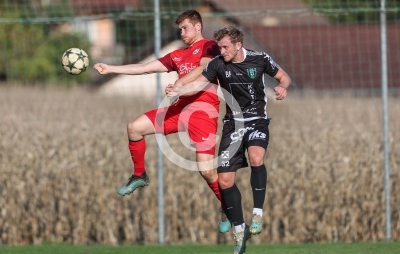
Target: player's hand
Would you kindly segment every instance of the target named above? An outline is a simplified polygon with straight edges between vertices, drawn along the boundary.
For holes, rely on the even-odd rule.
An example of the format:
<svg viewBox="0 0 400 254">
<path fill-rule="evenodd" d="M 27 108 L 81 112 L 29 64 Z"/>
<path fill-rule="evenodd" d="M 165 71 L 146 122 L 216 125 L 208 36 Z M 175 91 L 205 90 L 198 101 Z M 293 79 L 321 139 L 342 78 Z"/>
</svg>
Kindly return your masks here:
<svg viewBox="0 0 400 254">
<path fill-rule="evenodd" d="M 168 92 L 167 93 L 167 97 L 170 98 L 175 98 L 179 97 L 179 87 L 172 85 L 171 86 L 173 87 L 170 87 Z M 166 89 L 167 91 L 167 88 Z"/>
<path fill-rule="evenodd" d="M 98 74 L 102 74 L 102 75 L 111 73 L 109 66 L 109 65 L 102 63 L 96 63 L 93 68 L 97 70 L 100 73 Z"/>
<path fill-rule="evenodd" d="M 167 97 L 170 99 L 170 104 L 176 103 L 179 98 L 179 87 L 171 84 L 167 86 L 165 90 L 166 92 Z"/>
<path fill-rule="evenodd" d="M 276 100 L 282 100 L 286 97 L 287 93 L 287 92 L 286 88 L 285 88 L 281 86 L 276 86 L 274 89 L 276 97 Z"/>
<path fill-rule="evenodd" d="M 167 85 L 167 87 L 165 89 L 165 93 L 168 97 L 168 93 L 169 93 L 176 87 L 172 84 L 171 84 Z"/>
</svg>

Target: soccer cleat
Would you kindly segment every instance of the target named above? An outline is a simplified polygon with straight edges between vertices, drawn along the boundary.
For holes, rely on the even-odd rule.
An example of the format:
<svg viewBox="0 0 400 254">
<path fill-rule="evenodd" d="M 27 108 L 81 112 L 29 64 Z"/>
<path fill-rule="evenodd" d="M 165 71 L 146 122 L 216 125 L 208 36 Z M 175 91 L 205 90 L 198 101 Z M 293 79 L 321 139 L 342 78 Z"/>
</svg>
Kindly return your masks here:
<svg viewBox="0 0 400 254">
<path fill-rule="evenodd" d="M 245 252 L 246 248 L 246 243 L 247 241 L 251 236 L 248 225 L 245 225 L 245 230 L 242 232 L 237 232 L 239 233 L 234 232 L 235 246 L 234 250 L 234 254 L 242 254 Z"/>
<path fill-rule="evenodd" d="M 221 211 L 221 219 L 219 225 L 219 232 L 223 234 L 223 233 L 227 233 L 230 229 L 232 224 L 230 220 L 228 218 L 224 210 L 222 208 Z"/>
<path fill-rule="evenodd" d="M 261 233 L 262 229 L 262 222 L 263 224 L 262 216 L 254 214 L 251 221 L 250 232 L 252 235 L 256 235 Z"/>
<path fill-rule="evenodd" d="M 134 190 L 140 187 L 144 187 L 149 185 L 150 181 L 146 173 L 139 177 L 138 176 L 132 175 L 129 179 L 128 183 L 124 186 L 119 189 L 118 192 L 119 195 L 123 196 L 131 194 Z"/>
</svg>

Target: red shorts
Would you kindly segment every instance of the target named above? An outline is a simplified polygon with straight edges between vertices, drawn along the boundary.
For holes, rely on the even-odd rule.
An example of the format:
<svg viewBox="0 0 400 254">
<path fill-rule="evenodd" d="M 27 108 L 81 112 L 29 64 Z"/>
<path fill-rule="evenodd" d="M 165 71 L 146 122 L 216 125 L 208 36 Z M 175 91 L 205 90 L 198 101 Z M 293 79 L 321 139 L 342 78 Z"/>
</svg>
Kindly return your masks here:
<svg viewBox="0 0 400 254">
<path fill-rule="evenodd" d="M 161 133 L 166 135 L 180 131 L 184 131 L 188 133 L 191 145 L 196 148 L 196 153 L 215 154 L 217 125 L 218 119 L 218 111 L 215 106 L 202 102 L 194 102 L 189 104 L 178 101 L 170 106 L 163 108 L 159 108 L 146 112 L 145 114 L 152 122 L 155 129 L 155 133 Z"/>
</svg>

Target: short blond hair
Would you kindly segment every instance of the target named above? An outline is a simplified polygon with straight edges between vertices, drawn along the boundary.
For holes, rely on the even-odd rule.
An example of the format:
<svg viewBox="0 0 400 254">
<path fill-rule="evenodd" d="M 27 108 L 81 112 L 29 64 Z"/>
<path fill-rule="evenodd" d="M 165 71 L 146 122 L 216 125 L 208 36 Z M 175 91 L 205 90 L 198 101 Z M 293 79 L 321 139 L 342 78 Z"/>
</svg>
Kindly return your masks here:
<svg viewBox="0 0 400 254">
<path fill-rule="evenodd" d="M 233 26 L 230 26 L 226 27 L 214 32 L 213 36 L 216 41 L 220 41 L 222 39 L 226 36 L 228 36 L 230 37 L 230 41 L 234 44 L 234 43 L 241 42 L 243 45 L 244 36 L 242 31 Z"/>
</svg>

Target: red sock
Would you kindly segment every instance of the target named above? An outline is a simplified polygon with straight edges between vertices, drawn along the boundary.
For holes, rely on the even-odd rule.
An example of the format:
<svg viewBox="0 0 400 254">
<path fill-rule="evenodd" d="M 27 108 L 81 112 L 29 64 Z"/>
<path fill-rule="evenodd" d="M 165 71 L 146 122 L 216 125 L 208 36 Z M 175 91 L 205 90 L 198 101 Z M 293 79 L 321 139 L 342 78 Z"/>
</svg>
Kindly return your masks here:
<svg viewBox="0 0 400 254">
<path fill-rule="evenodd" d="M 218 182 L 218 178 L 215 182 L 209 183 L 208 184 L 210 188 L 214 193 L 216 196 L 221 202 L 221 206 L 224 207 L 224 205 L 222 199 L 222 195 Z"/>
<path fill-rule="evenodd" d="M 138 141 L 133 141 L 129 140 L 129 148 L 134 166 L 133 174 L 136 176 L 141 176 L 145 171 L 145 160 L 146 142 L 144 138 Z"/>
</svg>

